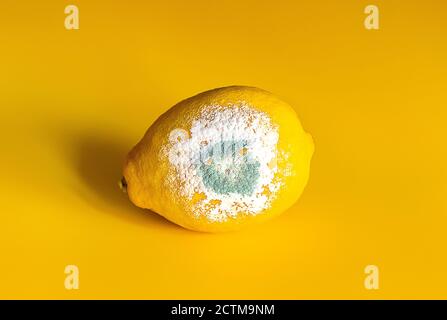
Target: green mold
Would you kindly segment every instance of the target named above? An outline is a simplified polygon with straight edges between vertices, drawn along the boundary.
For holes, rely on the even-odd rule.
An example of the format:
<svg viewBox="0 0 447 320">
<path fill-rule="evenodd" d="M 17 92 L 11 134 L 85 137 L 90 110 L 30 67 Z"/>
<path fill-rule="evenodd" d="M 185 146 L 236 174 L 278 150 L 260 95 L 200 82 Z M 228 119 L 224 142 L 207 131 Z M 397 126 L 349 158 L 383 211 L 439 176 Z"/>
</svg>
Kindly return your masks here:
<svg viewBox="0 0 447 320">
<path fill-rule="evenodd" d="M 200 156 L 199 172 L 200 172 L 204 185 L 208 188 L 219 194 L 227 195 L 233 193 L 244 195 L 251 195 L 254 191 L 255 187 L 260 175 L 259 171 L 260 163 L 252 159 L 248 153 L 242 150 L 247 147 L 247 141 L 243 140 L 239 141 L 223 141 L 214 145 L 204 149 Z"/>
</svg>

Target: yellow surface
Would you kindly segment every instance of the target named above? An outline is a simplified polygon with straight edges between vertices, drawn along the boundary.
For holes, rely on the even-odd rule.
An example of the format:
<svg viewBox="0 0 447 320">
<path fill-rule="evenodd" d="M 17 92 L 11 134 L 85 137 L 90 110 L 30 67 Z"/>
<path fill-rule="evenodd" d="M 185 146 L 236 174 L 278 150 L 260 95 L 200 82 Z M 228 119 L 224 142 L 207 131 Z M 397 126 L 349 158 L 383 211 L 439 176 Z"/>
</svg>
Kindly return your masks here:
<svg viewBox="0 0 447 320">
<path fill-rule="evenodd" d="M 1 66 L 0 99 L 2 114 L 0 265 L 0 298 L 447 298 L 446 212 L 447 25 L 445 1 L 374 1 L 380 8 L 380 30 L 366 30 L 363 25 L 365 1 L 222 1 L 213 5 L 208 1 L 75 1 L 80 10 L 80 31 L 64 30 L 64 1 L 3 1 L 0 5 Z M 309 183 L 298 203 L 279 218 L 257 227 L 230 234 L 205 234 L 188 231 L 133 206 L 117 187 L 125 155 L 153 121 L 175 102 L 204 90 L 232 84 L 252 85 L 272 91 L 296 108 L 305 129 L 312 134 L 316 145 Z M 80 290 L 64 289 L 64 267 L 72 263 L 80 268 Z M 364 289 L 364 267 L 371 264 L 380 268 L 380 290 Z"/>
</svg>

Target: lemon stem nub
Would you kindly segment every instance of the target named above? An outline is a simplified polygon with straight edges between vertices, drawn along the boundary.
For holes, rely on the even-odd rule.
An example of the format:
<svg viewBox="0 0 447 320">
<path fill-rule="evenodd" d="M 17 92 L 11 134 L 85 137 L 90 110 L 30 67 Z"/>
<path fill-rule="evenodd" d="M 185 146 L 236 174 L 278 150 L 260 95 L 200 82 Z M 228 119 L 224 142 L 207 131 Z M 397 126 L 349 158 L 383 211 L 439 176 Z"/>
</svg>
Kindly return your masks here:
<svg viewBox="0 0 447 320">
<path fill-rule="evenodd" d="M 124 177 L 122 177 L 120 181 L 119 180 L 118 184 L 122 192 L 127 193 L 127 183 Z"/>
</svg>

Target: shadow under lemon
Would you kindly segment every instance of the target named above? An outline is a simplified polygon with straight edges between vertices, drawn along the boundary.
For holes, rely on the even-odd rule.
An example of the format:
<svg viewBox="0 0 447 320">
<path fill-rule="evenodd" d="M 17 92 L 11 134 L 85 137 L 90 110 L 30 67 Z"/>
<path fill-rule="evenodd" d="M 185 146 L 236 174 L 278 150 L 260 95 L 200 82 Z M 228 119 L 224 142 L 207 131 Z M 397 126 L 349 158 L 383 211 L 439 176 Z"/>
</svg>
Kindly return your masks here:
<svg viewBox="0 0 447 320">
<path fill-rule="evenodd" d="M 120 218 L 130 220 L 135 223 L 144 224 L 150 224 L 158 227 L 171 228 L 182 230 L 184 229 L 174 224 L 151 210 L 139 208 L 132 204 L 125 193 L 120 189 L 118 183 L 122 176 L 122 168 L 127 154 L 133 146 L 115 137 L 100 136 L 96 133 L 82 136 L 77 136 L 75 140 L 75 150 L 77 154 L 76 161 L 76 169 L 83 183 L 87 186 L 89 193 L 84 193 L 85 199 L 102 210 L 112 213 Z"/>
</svg>

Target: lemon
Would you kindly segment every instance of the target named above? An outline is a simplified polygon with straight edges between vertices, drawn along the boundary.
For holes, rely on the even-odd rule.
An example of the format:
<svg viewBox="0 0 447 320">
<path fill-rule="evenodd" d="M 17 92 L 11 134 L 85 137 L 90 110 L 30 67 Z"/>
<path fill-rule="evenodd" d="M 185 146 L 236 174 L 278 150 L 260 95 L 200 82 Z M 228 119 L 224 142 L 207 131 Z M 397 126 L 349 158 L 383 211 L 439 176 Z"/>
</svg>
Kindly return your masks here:
<svg viewBox="0 0 447 320">
<path fill-rule="evenodd" d="M 160 116 L 147 131 L 142 139 L 129 153 L 124 166 L 123 181 L 129 198 L 136 206 L 154 211 L 171 221 L 188 229 L 207 232 L 229 231 L 279 215 L 298 200 L 308 180 L 310 163 L 314 148 L 312 137 L 304 131 L 293 108 L 270 93 L 254 87 L 232 86 L 207 91 L 182 101 Z"/>
</svg>

